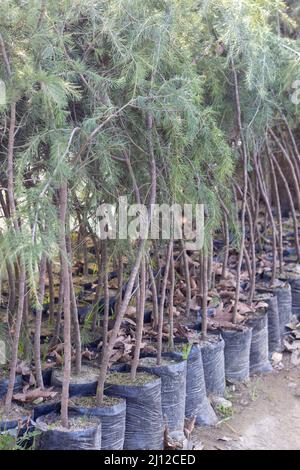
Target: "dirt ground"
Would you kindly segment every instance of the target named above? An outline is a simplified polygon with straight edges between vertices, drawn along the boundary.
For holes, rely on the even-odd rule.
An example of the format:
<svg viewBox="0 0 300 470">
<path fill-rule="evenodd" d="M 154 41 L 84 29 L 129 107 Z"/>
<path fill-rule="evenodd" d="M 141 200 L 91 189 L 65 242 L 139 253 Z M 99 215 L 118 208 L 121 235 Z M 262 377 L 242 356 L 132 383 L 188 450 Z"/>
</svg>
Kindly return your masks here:
<svg viewBox="0 0 300 470">
<path fill-rule="evenodd" d="M 212 450 L 300 450 L 300 366 L 296 367 L 290 364 L 290 357 L 287 353 L 283 359 L 283 369 L 275 369 L 272 373 L 261 376 L 254 376 L 248 384 L 244 384 L 233 387 L 228 387 L 227 397 L 233 404 L 232 413 L 224 412 L 220 416 L 220 422 L 214 428 L 197 428 L 193 433 L 193 440 L 197 448 Z"/>
</svg>

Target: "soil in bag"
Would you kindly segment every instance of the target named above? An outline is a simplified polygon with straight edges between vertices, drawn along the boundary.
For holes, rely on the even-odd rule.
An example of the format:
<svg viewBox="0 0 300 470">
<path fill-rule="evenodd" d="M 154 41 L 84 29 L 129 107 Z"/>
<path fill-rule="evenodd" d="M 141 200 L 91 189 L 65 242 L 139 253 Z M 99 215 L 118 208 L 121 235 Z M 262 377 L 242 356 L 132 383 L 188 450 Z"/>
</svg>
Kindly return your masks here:
<svg viewBox="0 0 300 470">
<path fill-rule="evenodd" d="M 95 416 L 101 419 L 102 440 L 101 443 L 101 450 L 122 450 L 124 445 L 125 433 L 126 401 L 123 399 L 112 397 L 105 397 L 101 406 L 97 405 L 95 398 L 90 396 L 88 397 L 74 397 L 69 400 L 69 409 L 73 412 L 87 416 Z"/>
<path fill-rule="evenodd" d="M 150 356 L 141 358 L 139 364 L 139 369 L 158 376 L 161 378 L 161 386 L 162 408 L 164 424 L 166 424 L 169 432 L 179 432 L 183 433 L 184 427 L 186 392 L 186 377 L 187 365 L 186 361 L 171 353 L 167 353 L 162 355 L 161 365 L 156 365 L 156 357 Z"/>
<path fill-rule="evenodd" d="M 80 375 L 76 375 L 72 373 L 70 382 L 69 391 L 69 396 L 82 396 L 95 395 L 96 393 L 99 373 L 99 369 L 82 364 L 82 366 Z M 52 386 L 62 389 L 63 373 L 63 369 L 54 369 L 52 373 L 51 382 Z"/>
<path fill-rule="evenodd" d="M 39 417 L 36 421 L 36 429 L 40 431 L 40 435 L 36 439 L 36 448 L 39 450 L 101 450 L 101 423 L 99 419 L 95 417 L 88 417 L 69 413 L 69 428 L 67 429 L 61 425 L 61 416 L 54 412 L 47 415 Z"/>
<path fill-rule="evenodd" d="M 250 369 L 250 352 L 252 333 L 252 329 L 247 327 L 240 330 L 222 330 L 221 335 L 225 343 L 224 353 L 225 359 L 225 377 L 229 382 L 234 383 L 241 382 L 249 379 Z"/>
<path fill-rule="evenodd" d="M 247 320 L 247 325 L 252 328 L 252 334 L 250 352 L 250 375 L 260 373 L 266 373 L 272 371 L 272 367 L 269 361 L 268 334 L 268 322 L 267 311 L 261 310 Z"/>
<path fill-rule="evenodd" d="M 126 372 L 110 372 L 107 377 L 105 387 L 105 394 L 109 396 L 126 398 L 126 418 L 124 448 L 126 450 L 161 450 L 163 447 L 163 422 L 161 396 L 161 379 L 155 376 L 146 373 L 138 372 L 135 381 L 131 382 L 130 373 Z"/>
<path fill-rule="evenodd" d="M 176 354 L 183 359 L 187 358 L 186 394 L 185 416 L 188 418 L 196 417 L 196 424 L 200 426 L 210 426 L 216 424 L 217 420 L 217 417 L 207 397 L 202 358 L 201 349 L 199 344 L 191 344 L 182 342 L 176 344 Z"/>
</svg>

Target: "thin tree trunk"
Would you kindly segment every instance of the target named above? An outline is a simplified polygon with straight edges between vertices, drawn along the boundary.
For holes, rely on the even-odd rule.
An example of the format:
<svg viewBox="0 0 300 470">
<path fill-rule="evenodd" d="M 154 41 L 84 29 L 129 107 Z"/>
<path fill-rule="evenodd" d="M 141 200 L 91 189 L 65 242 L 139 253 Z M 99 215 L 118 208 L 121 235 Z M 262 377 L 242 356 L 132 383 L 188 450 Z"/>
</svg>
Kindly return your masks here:
<svg viewBox="0 0 300 470">
<path fill-rule="evenodd" d="M 169 303 L 169 347 L 171 351 L 174 350 L 174 302 L 175 280 L 175 274 L 174 253 L 174 244 L 172 243 L 171 255 L 170 260 L 170 266 L 169 270 L 170 278 L 170 282 Z"/>
<path fill-rule="evenodd" d="M 280 273 L 284 272 L 283 271 L 283 236 L 282 219 L 281 208 L 279 192 L 277 178 L 274 166 L 274 163 L 268 152 L 268 156 L 270 163 L 271 170 L 273 182 L 275 197 L 277 213 L 278 221 L 278 253 L 279 257 Z"/>
<path fill-rule="evenodd" d="M 167 254 L 165 270 L 163 278 L 161 292 L 159 308 L 158 328 L 157 351 L 157 365 L 161 365 L 162 345 L 163 322 L 164 318 L 164 307 L 166 295 L 166 291 L 169 273 L 172 251 L 173 242 L 172 238 L 169 242 Z"/>
<path fill-rule="evenodd" d="M 285 148 L 282 144 L 281 142 L 271 128 L 270 127 L 269 132 L 270 134 L 276 143 L 277 145 L 281 150 L 289 166 L 292 178 L 294 184 L 293 185 L 296 193 L 297 199 L 298 210 L 300 211 L 300 191 L 296 174 L 295 169 L 292 163 L 289 155 Z"/>
<path fill-rule="evenodd" d="M 297 217 L 294 204 L 292 195 L 289 186 L 289 184 L 283 172 L 274 155 L 270 152 L 270 155 L 282 180 L 286 190 L 290 205 L 292 216 L 294 228 L 294 233 L 296 248 L 298 262 L 300 259 L 300 248 L 298 230 L 298 224 Z"/>
<path fill-rule="evenodd" d="M 124 269 L 123 256 L 120 254 L 118 257 L 118 293 L 117 308 L 117 312 L 119 311 L 122 300 L 123 285 L 124 279 Z"/>
<path fill-rule="evenodd" d="M 66 245 L 68 257 L 69 273 L 70 296 L 71 312 L 71 319 L 73 324 L 75 339 L 75 346 L 76 350 L 75 357 L 75 374 L 80 376 L 81 370 L 82 357 L 81 354 L 81 337 L 76 298 L 73 282 L 72 275 L 72 250 L 70 232 L 70 225 L 68 220 L 68 232 L 66 236 Z"/>
<path fill-rule="evenodd" d="M 10 368 L 9 380 L 7 392 L 5 400 L 5 413 L 8 414 L 11 408 L 14 386 L 16 374 L 16 370 L 18 358 L 18 351 L 20 334 L 23 314 L 23 309 L 25 290 L 25 284 L 26 274 L 25 265 L 22 259 L 20 263 L 19 289 L 18 290 L 18 308 L 16 318 L 15 328 L 13 338 L 13 342 L 11 355 Z"/>
<path fill-rule="evenodd" d="M 103 399 L 105 379 L 109 362 L 118 333 L 131 298 L 132 292 L 136 277 L 138 273 L 141 261 L 144 253 L 146 242 L 145 240 L 140 240 L 139 248 L 137 252 L 136 259 L 130 274 L 124 296 L 111 333 L 109 341 L 102 355 L 100 372 L 98 382 L 96 398 L 97 403 L 102 403 Z M 156 199 L 156 181 L 157 177 L 155 157 L 153 143 L 153 115 L 149 112 L 146 119 L 147 133 L 147 141 L 150 158 L 150 167 L 151 187 L 149 201 L 147 229 L 149 227 L 152 219 L 155 201 Z"/>
<path fill-rule="evenodd" d="M 251 271 L 250 280 L 250 285 L 248 301 L 250 305 L 253 301 L 254 293 L 255 293 L 256 275 L 256 259 L 255 242 L 253 225 L 253 221 L 251 211 L 249 206 L 247 202 L 246 206 L 246 210 L 248 219 L 250 238 L 251 261 L 252 261 L 250 270 L 247 271 Z M 242 192 L 241 188 L 237 185 L 236 186 L 240 194 L 242 197 Z"/>
<path fill-rule="evenodd" d="M 148 268 L 148 270 L 151 284 L 152 300 L 153 309 L 152 314 L 152 325 L 154 329 L 156 329 L 158 325 L 158 300 L 157 289 L 155 280 L 151 264 L 149 258 L 147 262 Z"/>
<path fill-rule="evenodd" d="M 61 418 L 63 427 L 68 428 L 68 409 L 69 387 L 71 372 L 71 323 L 70 300 L 70 289 L 69 270 L 67 249 L 66 242 L 66 229 L 65 227 L 66 221 L 67 201 L 68 191 L 66 182 L 59 188 L 59 214 L 60 230 L 59 245 L 61 254 L 62 272 L 63 296 L 64 326 L 64 369 L 61 402 Z"/>
<path fill-rule="evenodd" d="M 39 284 L 38 301 L 38 305 L 36 309 L 35 327 L 34 344 L 34 353 L 35 371 L 36 379 L 38 387 L 42 389 L 44 388 L 43 376 L 42 376 L 41 353 L 40 342 L 41 332 L 42 314 L 43 306 L 43 302 L 45 291 L 46 264 L 46 256 L 47 255 L 43 254 L 41 260 L 39 270 Z"/>
<path fill-rule="evenodd" d="M 253 159 L 256 173 L 260 187 L 260 191 L 265 203 L 266 208 L 269 215 L 270 220 L 272 228 L 272 254 L 273 258 L 272 269 L 271 285 L 273 285 L 275 281 L 276 275 L 277 260 L 276 235 L 276 228 L 273 215 L 272 210 L 270 203 L 263 180 L 263 178 L 256 154 L 255 156 L 254 154 Z"/>
<path fill-rule="evenodd" d="M 246 144 L 243 131 L 240 100 L 238 81 L 237 75 L 235 67 L 233 60 L 232 61 L 232 67 L 234 78 L 235 94 L 236 104 L 237 118 L 238 126 L 242 143 L 243 165 L 243 180 L 244 190 L 242 203 L 241 224 L 241 238 L 240 249 L 237 268 L 236 281 L 235 301 L 233 311 L 233 323 L 236 323 L 237 317 L 237 309 L 239 300 L 240 290 L 240 279 L 242 262 L 243 258 L 245 239 L 245 217 L 247 196 L 248 178 L 247 172 L 248 162 L 248 157 Z"/>
<path fill-rule="evenodd" d="M 185 307 L 186 314 L 188 318 L 190 317 L 190 313 L 191 295 L 191 291 L 190 276 L 188 258 L 185 247 L 184 241 L 182 240 L 181 239 L 182 255 L 183 265 L 184 271 L 184 275 L 186 287 L 186 309 Z"/>
<path fill-rule="evenodd" d="M 224 232 L 224 257 L 222 266 L 222 270 L 221 279 L 225 279 L 226 272 L 228 264 L 229 254 L 229 241 L 230 243 L 229 237 L 228 218 L 226 211 L 223 209 Z"/>
<path fill-rule="evenodd" d="M 141 269 L 140 292 L 138 305 L 138 308 L 136 318 L 135 345 L 134 355 L 131 366 L 131 380 L 135 380 L 139 361 L 142 338 L 143 329 L 144 321 L 145 301 L 146 293 L 146 274 L 145 255 L 144 255 L 141 262 Z"/>
<path fill-rule="evenodd" d="M 203 248 L 202 259 L 203 263 L 202 274 L 202 287 L 203 285 L 202 292 L 202 318 L 201 335 L 204 340 L 207 336 L 207 311 L 208 289 L 208 257 L 206 253 L 205 253 Z"/>
<path fill-rule="evenodd" d="M 47 271 L 49 283 L 49 320 L 51 325 L 55 324 L 54 323 L 54 309 L 55 301 L 54 286 L 54 282 L 52 268 L 52 262 L 49 260 L 47 260 Z"/>
<path fill-rule="evenodd" d="M 108 333 L 109 311 L 109 297 L 108 274 L 108 265 L 107 260 L 108 262 L 107 251 L 107 243 L 105 239 L 102 244 L 102 249 L 101 254 L 103 258 L 103 262 L 102 266 L 103 272 L 103 277 L 104 299 L 104 304 L 103 323 L 102 342 L 103 340 L 102 351 L 104 352 L 107 346 L 108 338 Z"/>
</svg>

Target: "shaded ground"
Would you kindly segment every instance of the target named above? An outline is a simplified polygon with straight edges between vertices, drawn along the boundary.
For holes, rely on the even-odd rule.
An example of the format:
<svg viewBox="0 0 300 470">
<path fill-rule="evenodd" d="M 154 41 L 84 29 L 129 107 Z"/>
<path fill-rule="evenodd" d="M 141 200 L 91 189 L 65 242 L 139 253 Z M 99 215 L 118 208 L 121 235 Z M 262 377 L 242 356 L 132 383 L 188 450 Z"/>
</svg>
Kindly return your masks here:
<svg viewBox="0 0 300 470">
<path fill-rule="evenodd" d="M 278 449 L 289 450 L 295 449 L 300 450 L 300 367 L 290 366 L 290 355 L 284 355 L 284 369 L 275 371 L 265 376 L 255 376 L 248 385 L 240 385 L 234 390 L 228 389 L 228 398 L 233 404 L 232 416 L 227 415 L 220 416 L 220 422 L 216 427 L 207 429 L 198 427 L 193 433 L 193 440 L 199 447 L 199 441 L 207 450 L 227 450 L 231 449 L 252 450 L 258 449 L 263 450 L 274 450 Z"/>
</svg>

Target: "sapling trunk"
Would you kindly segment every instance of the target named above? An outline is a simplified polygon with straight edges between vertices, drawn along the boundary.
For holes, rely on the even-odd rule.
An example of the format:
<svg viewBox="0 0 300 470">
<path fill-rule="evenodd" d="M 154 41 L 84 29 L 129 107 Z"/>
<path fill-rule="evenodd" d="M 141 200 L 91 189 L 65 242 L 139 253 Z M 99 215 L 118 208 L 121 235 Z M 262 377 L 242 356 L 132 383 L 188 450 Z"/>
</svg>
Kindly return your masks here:
<svg viewBox="0 0 300 470">
<path fill-rule="evenodd" d="M 191 295 L 191 290 L 190 275 L 188 258 L 183 240 L 181 240 L 182 256 L 183 266 L 184 276 L 186 287 L 186 305 L 185 309 L 187 317 L 191 316 L 190 315 Z"/>
<path fill-rule="evenodd" d="M 14 269 L 14 265 L 8 260 L 7 259 L 6 266 L 8 278 L 9 297 L 8 302 L 8 313 L 9 323 L 11 323 L 11 320 L 14 312 L 16 301 L 15 274 Z"/>
<path fill-rule="evenodd" d="M 296 194 L 297 200 L 298 209 L 300 210 L 300 189 L 298 183 L 296 172 L 290 157 L 286 149 L 279 139 L 273 131 L 272 129 L 269 129 L 269 132 L 273 139 L 281 150 L 284 157 L 288 164 L 290 171 L 290 173 L 292 177 L 294 189 Z"/>
<path fill-rule="evenodd" d="M 72 249 L 71 242 L 69 220 L 68 222 L 68 232 L 66 236 L 66 245 L 68 257 L 69 273 L 70 296 L 71 306 L 71 318 L 73 326 L 75 339 L 75 346 L 76 350 L 75 355 L 75 374 L 80 376 L 81 370 L 82 357 L 81 352 L 81 337 L 79 321 L 77 304 L 72 275 Z"/>
<path fill-rule="evenodd" d="M 300 248 L 298 230 L 298 224 L 297 217 L 294 204 L 292 195 L 289 186 L 289 184 L 278 162 L 273 153 L 270 152 L 270 155 L 279 174 L 285 187 L 286 191 L 288 197 L 293 221 L 294 229 L 294 233 L 296 248 L 298 262 L 300 259 Z"/>
<path fill-rule="evenodd" d="M 158 324 L 158 301 L 157 288 L 152 268 L 150 261 L 148 257 L 147 264 L 149 275 L 151 285 L 152 299 L 153 310 L 152 313 L 152 325 L 154 329 L 157 328 Z"/>
<path fill-rule="evenodd" d="M 208 288 L 209 290 L 212 286 L 212 281 L 213 263 L 213 248 L 214 250 L 213 243 L 213 236 L 211 233 L 210 238 L 210 244 L 208 252 L 208 259 L 207 274 L 208 284 Z"/>
<path fill-rule="evenodd" d="M 170 263 L 172 252 L 173 241 L 172 239 L 169 241 L 167 253 L 165 270 L 162 282 L 159 309 L 158 328 L 157 351 L 157 365 L 161 365 L 162 345 L 163 326 L 164 314 L 164 306 L 165 302 L 167 285 L 169 273 Z"/>
<path fill-rule="evenodd" d="M 101 287 L 103 286 L 104 274 L 105 271 L 103 265 L 103 258 L 100 254 L 101 248 L 102 246 L 101 241 L 97 241 L 95 237 L 93 237 L 93 241 L 95 249 L 96 258 L 97 266 L 97 281 L 98 281 L 96 289 L 95 296 L 93 304 L 93 310 L 92 331 L 95 331 L 97 324 L 98 317 L 99 311 L 99 304 L 101 292 Z"/>
<path fill-rule="evenodd" d="M 228 264 L 229 252 L 229 243 L 230 241 L 229 236 L 228 217 L 227 213 L 226 212 L 223 207 L 223 215 L 224 235 L 224 256 L 222 266 L 222 270 L 221 279 L 225 279 L 226 272 Z"/>
<path fill-rule="evenodd" d="M 203 248 L 202 257 L 202 266 L 203 264 L 202 273 L 202 316 L 201 335 L 204 340 L 207 336 L 207 310 L 208 290 L 208 277 L 207 279 L 208 271 L 208 257 L 206 252 L 205 254 L 205 248 Z"/>
<path fill-rule="evenodd" d="M 169 347 L 171 351 L 174 350 L 174 302 L 175 280 L 175 274 L 174 253 L 174 244 L 172 243 L 170 262 L 170 266 L 169 273 L 170 280 L 169 301 Z"/>
<path fill-rule="evenodd" d="M 35 373 L 37 384 L 37 386 L 43 389 L 44 385 L 42 373 L 41 356 L 40 340 L 41 334 L 42 312 L 43 308 L 43 302 L 45 291 L 46 265 L 46 256 L 44 253 L 41 258 L 39 269 L 39 276 L 38 299 L 38 304 L 36 310 L 35 324 L 34 345 L 34 353 Z"/>
<path fill-rule="evenodd" d="M 143 330 L 144 320 L 145 303 L 146 291 L 146 273 L 145 254 L 141 261 L 141 270 L 139 296 L 139 301 L 137 306 L 136 319 L 135 342 L 135 347 L 134 354 L 131 366 L 131 379 L 135 381 L 139 361 Z"/>
<path fill-rule="evenodd" d="M 120 254 L 118 257 L 118 294 L 117 292 L 118 297 L 117 302 L 117 306 L 116 310 L 119 311 L 122 300 L 122 296 L 124 277 L 124 269 L 123 256 Z"/>
<path fill-rule="evenodd" d="M 274 166 L 274 163 L 268 152 L 268 156 L 270 163 L 271 172 L 273 181 L 273 185 L 274 189 L 276 206 L 278 222 L 278 249 L 279 263 L 280 273 L 284 272 L 283 271 L 283 236 L 282 219 L 281 208 L 279 192 L 277 178 Z"/>
<path fill-rule="evenodd" d="M 110 335 L 110 337 L 101 359 L 101 365 L 96 396 L 97 403 L 102 403 L 104 394 L 104 386 L 109 362 L 117 336 L 121 326 L 123 318 L 125 314 L 129 304 L 135 280 L 139 270 L 141 261 L 145 250 L 146 241 L 142 239 L 139 244 L 135 261 L 129 277 L 123 299 L 116 317 L 115 323 Z M 152 219 L 155 201 L 156 199 L 156 181 L 157 177 L 155 156 L 153 142 L 153 117 L 150 111 L 148 112 L 146 117 L 147 141 L 150 159 L 150 168 L 151 186 L 148 209 L 148 220 L 145 228 L 148 230 Z"/>
<path fill-rule="evenodd" d="M 60 278 L 59 291 L 57 309 L 56 320 L 55 324 L 53 337 L 50 343 L 50 347 L 53 347 L 59 340 L 60 335 L 61 321 L 63 306 L 64 291 L 63 290 L 62 269 L 62 267 L 61 267 L 60 274 Z M 61 255 L 60 258 L 60 263 L 61 265 L 62 266 Z"/>
<path fill-rule="evenodd" d="M 108 273 L 108 265 L 107 246 L 107 242 L 108 241 L 104 240 L 101 245 L 102 247 L 101 254 L 103 258 L 103 262 L 102 266 L 103 272 L 103 282 L 104 304 L 103 319 L 102 326 L 102 353 L 106 349 L 107 345 L 108 337 L 108 333 L 109 311 L 109 296 Z"/>
<path fill-rule="evenodd" d="M 253 159 L 256 173 L 260 187 L 260 191 L 265 203 L 266 208 L 268 213 L 272 228 L 272 258 L 273 256 L 272 265 L 272 269 L 271 284 L 274 284 L 276 276 L 277 260 L 276 236 L 276 226 L 274 220 L 270 203 L 266 190 L 263 179 L 261 168 L 257 159 L 257 157 L 254 153 Z"/>
<path fill-rule="evenodd" d="M 26 275 L 25 263 L 21 252 L 19 259 L 20 266 L 19 273 L 18 300 L 18 307 L 16 316 L 14 332 L 10 366 L 10 370 L 7 394 L 5 400 L 5 413 L 10 412 L 12 400 L 18 356 L 18 351 L 21 327 L 22 323 Z M 8 145 L 7 158 L 7 189 L 9 212 L 12 219 L 13 227 L 15 232 L 20 232 L 21 230 L 17 216 L 16 211 L 14 195 L 14 176 L 13 163 L 15 138 L 16 116 L 16 104 L 12 103 L 10 110 L 10 119 Z M 6 54 L 6 53 L 1 34 L 0 33 L 0 38 L 2 49 L 2 53 Z M 7 61 L 8 73 L 9 71 L 9 64 Z"/>
<path fill-rule="evenodd" d="M 63 300 L 64 322 L 64 367 L 61 402 L 61 419 L 63 427 L 68 428 L 69 423 L 68 420 L 68 409 L 69 387 L 71 372 L 71 321 L 70 288 L 69 269 L 68 256 L 66 242 L 66 220 L 67 202 L 68 194 L 67 183 L 63 183 L 59 190 L 59 221 L 60 225 L 59 244 L 61 256 L 62 281 L 63 287 Z"/>
<path fill-rule="evenodd" d="M 250 305 L 252 303 L 255 291 L 256 277 L 256 259 L 255 242 L 253 225 L 252 214 L 248 203 L 247 201 L 246 207 L 246 211 L 248 220 L 249 228 L 250 239 L 251 261 L 252 261 L 251 265 L 250 284 L 249 295 L 248 299 Z M 242 191 L 240 187 L 236 185 L 238 191 L 240 195 L 242 195 Z"/>
<path fill-rule="evenodd" d="M 237 266 L 236 278 L 236 282 L 235 301 L 233 311 L 233 323 L 236 323 L 237 317 L 237 309 L 239 300 L 240 292 L 240 283 L 241 269 L 244 251 L 245 239 L 245 217 L 247 196 L 248 178 L 247 172 L 248 164 L 248 157 L 247 148 L 244 136 L 242 121 L 240 99 L 239 89 L 238 82 L 237 74 L 233 60 L 232 61 L 232 67 L 234 79 L 235 97 L 236 102 L 237 120 L 240 136 L 242 143 L 243 167 L 243 185 L 244 189 L 242 202 L 241 221 L 241 236 L 240 249 Z"/>
<path fill-rule="evenodd" d="M 25 285 L 26 273 L 24 261 L 21 258 L 20 265 L 19 281 L 18 296 L 18 307 L 13 338 L 13 342 L 11 355 L 10 368 L 9 380 L 7 392 L 5 400 L 5 413 L 9 413 L 11 407 L 15 381 L 18 356 L 18 352 L 20 333 L 22 321 L 23 313 L 23 309 L 25 290 Z"/>
<path fill-rule="evenodd" d="M 54 323 L 54 309 L 55 301 L 54 286 L 54 282 L 52 268 L 52 262 L 49 260 L 47 260 L 47 272 L 49 284 L 49 320 L 51 325 L 55 324 Z"/>
</svg>

